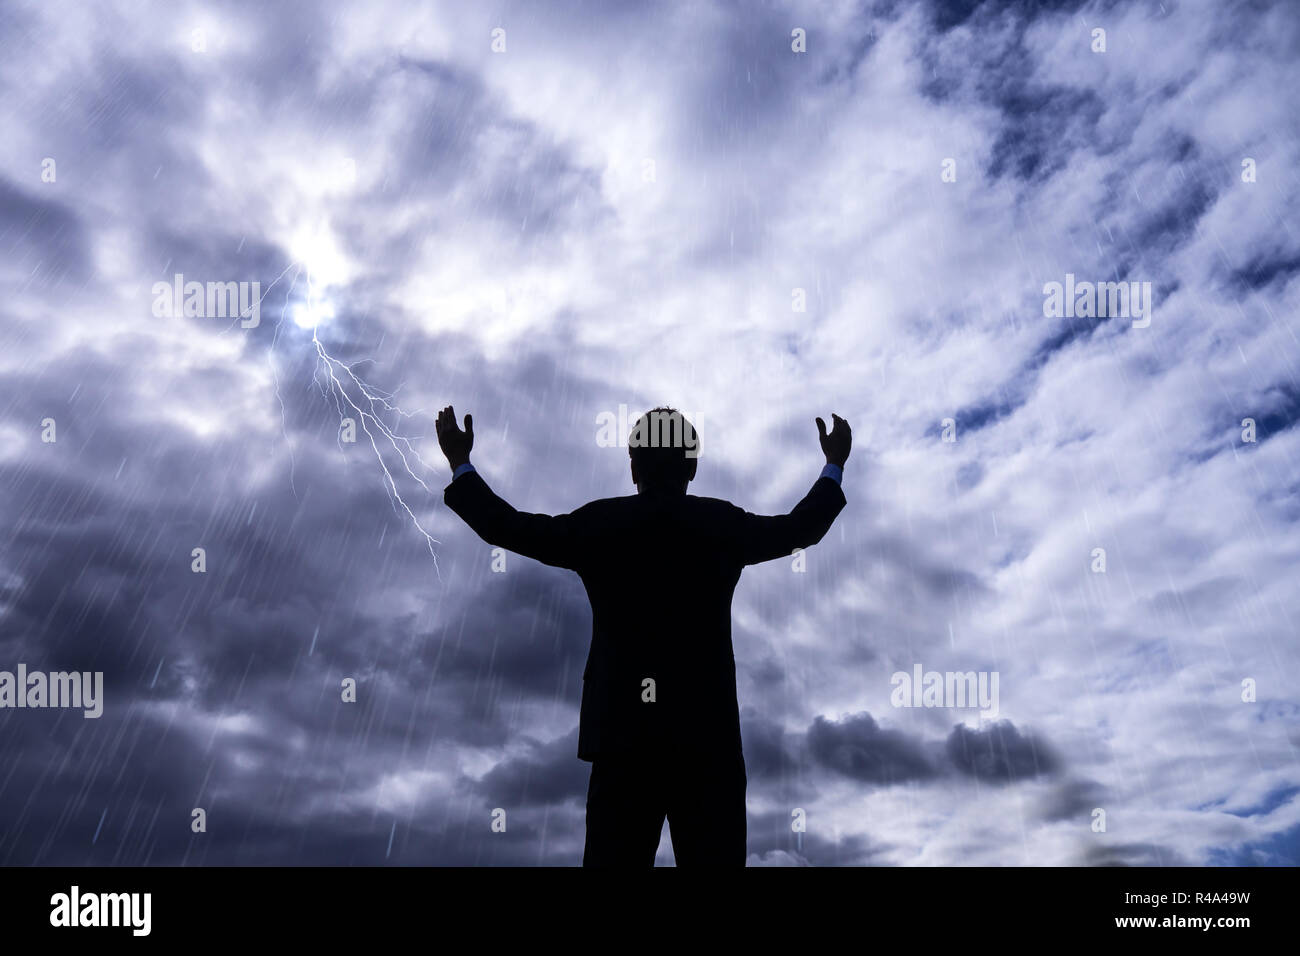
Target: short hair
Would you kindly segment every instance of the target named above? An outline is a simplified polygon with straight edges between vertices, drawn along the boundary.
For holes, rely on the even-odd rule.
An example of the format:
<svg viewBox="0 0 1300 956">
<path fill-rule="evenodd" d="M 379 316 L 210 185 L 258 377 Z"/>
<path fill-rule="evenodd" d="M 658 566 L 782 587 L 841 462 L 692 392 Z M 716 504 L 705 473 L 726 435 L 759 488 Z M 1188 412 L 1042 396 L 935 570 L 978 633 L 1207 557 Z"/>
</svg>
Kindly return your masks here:
<svg viewBox="0 0 1300 956">
<path fill-rule="evenodd" d="M 699 456 L 699 437 L 692 423 L 676 409 L 661 406 L 648 411 L 637 420 L 628 439 L 629 455 L 636 469 L 639 481 L 648 485 L 679 484 L 690 479 L 690 460 Z"/>
</svg>

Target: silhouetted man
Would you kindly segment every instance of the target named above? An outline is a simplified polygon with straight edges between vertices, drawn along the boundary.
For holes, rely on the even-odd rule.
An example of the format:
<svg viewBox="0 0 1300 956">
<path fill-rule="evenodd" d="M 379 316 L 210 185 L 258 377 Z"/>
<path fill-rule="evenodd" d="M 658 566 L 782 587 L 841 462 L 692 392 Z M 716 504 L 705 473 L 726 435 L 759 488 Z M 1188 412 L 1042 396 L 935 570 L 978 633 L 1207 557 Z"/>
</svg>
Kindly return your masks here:
<svg viewBox="0 0 1300 956">
<path fill-rule="evenodd" d="M 826 467 L 803 500 L 786 516 L 755 516 L 723 500 L 687 495 L 687 486 L 696 474 L 699 441 L 692 424 L 672 408 L 656 408 L 640 418 L 629 437 L 632 480 L 639 494 L 593 501 L 568 514 L 552 516 L 519 512 L 493 493 L 468 460 L 473 441 L 473 417 L 466 414 L 463 432 L 450 406 L 436 418 L 439 443 L 454 473 L 443 499 L 485 542 L 580 574 L 592 607 L 593 631 L 581 702 L 578 757 L 592 763 L 587 800 L 584 866 L 653 865 L 664 819 L 668 820 L 677 865 L 744 865 L 746 857 L 745 768 L 742 751 L 730 617 L 731 598 L 744 566 L 783 557 L 820 541 L 846 502 L 839 484 L 852 441 L 848 423 L 834 415 L 830 434 L 821 418 L 816 419 Z"/>
</svg>

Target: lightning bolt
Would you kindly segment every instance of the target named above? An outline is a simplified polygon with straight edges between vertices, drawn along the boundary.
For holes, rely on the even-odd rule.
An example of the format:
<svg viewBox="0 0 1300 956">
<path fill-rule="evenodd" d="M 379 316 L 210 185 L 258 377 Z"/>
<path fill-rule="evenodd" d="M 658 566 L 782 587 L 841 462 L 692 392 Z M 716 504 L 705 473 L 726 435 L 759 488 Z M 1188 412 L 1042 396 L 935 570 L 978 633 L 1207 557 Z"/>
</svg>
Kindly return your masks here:
<svg viewBox="0 0 1300 956">
<path fill-rule="evenodd" d="M 425 542 L 433 561 L 435 572 L 440 576 L 434 545 L 441 544 L 424 527 L 402 494 L 381 448 L 390 446 L 402 463 L 398 473 L 403 472 L 427 493 L 432 491 L 412 466 L 412 461 L 422 469 L 430 468 L 408 436 L 389 426 L 383 416 L 397 416 L 398 420 L 411 419 L 423 410 L 405 411 L 396 402 L 394 392 L 385 391 L 362 378 L 356 371 L 356 363 L 348 364 L 330 354 L 318 334 L 319 321 L 312 321 L 312 340 L 317 362 L 312 378 L 322 394 L 332 399 L 340 419 L 340 430 L 350 411 L 360 423 L 382 472 L 384 488 L 396 513 L 403 513 Z M 316 293 L 309 266 L 302 262 L 293 262 L 283 270 L 262 294 L 258 302 L 259 307 L 273 288 L 292 272 L 268 353 L 268 361 L 274 377 L 276 398 L 280 405 L 282 430 L 290 459 L 290 482 L 295 494 L 293 448 L 288 439 L 284 403 L 274 359 L 275 350 L 292 297 L 300 279 L 305 279 L 308 315 L 317 316 Z M 247 309 L 236 321 L 248 317 Z"/>
</svg>

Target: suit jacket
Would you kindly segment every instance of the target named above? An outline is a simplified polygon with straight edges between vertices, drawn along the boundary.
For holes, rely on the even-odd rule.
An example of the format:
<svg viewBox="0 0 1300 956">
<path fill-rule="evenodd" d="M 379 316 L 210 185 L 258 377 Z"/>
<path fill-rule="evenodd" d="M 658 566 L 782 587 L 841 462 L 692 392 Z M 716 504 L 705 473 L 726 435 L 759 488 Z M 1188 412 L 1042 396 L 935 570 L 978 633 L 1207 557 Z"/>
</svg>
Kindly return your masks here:
<svg viewBox="0 0 1300 956">
<path fill-rule="evenodd" d="M 789 515 L 756 516 L 724 500 L 688 495 L 639 494 L 593 501 L 568 514 L 553 516 L 520 512 L 498 497 L 476 472 L 466 472 L 445 488 L 444 502 L 487 543 L 579 574 L 586 588 L 594 619 L 581 705 L 578 756 L 587 761 L 606 754 L 666 747 L 679 752 L 739 752 L 741 744 L 730 613 L 733 592 L 744 566 L 787 556 L 820 541 L 847 501 L 837 481 L 821 476 Z"/>
</svg>

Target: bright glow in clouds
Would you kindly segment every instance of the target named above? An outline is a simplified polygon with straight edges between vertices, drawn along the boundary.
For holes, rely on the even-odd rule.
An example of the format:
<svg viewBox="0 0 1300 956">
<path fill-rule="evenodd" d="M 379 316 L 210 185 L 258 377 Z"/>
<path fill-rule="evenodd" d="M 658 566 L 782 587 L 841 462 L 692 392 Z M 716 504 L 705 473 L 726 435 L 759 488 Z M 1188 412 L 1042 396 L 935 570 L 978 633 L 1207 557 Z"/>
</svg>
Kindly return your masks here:
<svg viewBox="0 0 1300 956">
<path fill-rule="evenodd" d="M 321 220 L 313 225 L 300 227 L 291 238 L 288 247 L 291 257 L 305 266 L 315 287 L 321 288 L 346 284 L 351 278 L 354 271 L 348 258 L 339 245 L 327 220 Z"/>
<path fill-rule="evenodd" d="M 300 227 L 290 240 L 289 251 L 293 258 L 303 266 L 306 289 L 306 302 L 294 307 L 291 314 L 294 322 L 299 328 L 314 329 L 335 317 L 334 305 L 323 295 L 328 288 L 347 284 L 354 270 L 341 249 L 327 221 L 321 220 L 313 225 Z"/>
<path fill-rule="evenodd" d="M 319 299 L 319 290 L 314 290 L 315 294 L 309 302 L 294 306 L 292 313 L 293 321 L 299 327 L 305 329 L 315 329 L 323 322 L 333 319 L 336 313 L 331 302 Z"/>
</svg>

